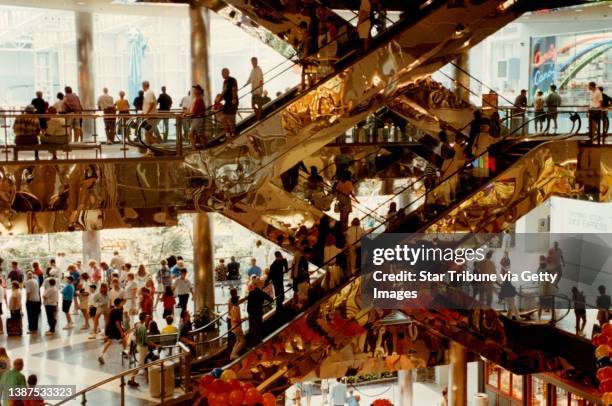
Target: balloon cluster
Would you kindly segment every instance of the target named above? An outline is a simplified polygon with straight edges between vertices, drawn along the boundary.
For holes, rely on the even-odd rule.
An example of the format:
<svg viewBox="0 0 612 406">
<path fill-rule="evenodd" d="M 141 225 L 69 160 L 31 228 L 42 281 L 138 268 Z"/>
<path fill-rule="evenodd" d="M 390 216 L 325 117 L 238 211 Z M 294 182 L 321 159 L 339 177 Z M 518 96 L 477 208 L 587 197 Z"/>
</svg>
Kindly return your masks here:
<svg viewBox="0 0 612 406">
<path fill-rule="evenodd" d="M 236 373 L 232 370 L 223 370 L 220 368 L 215 368 L 211 373 L 202 377 L 198 383 L 198 389 L 202 400 L 206 400 L 207 406 L 241 406 L 245 405 L 250 406 L 260 405 L 267 406 L 276 406 L 276 397 L 271 393 L 261 394 L 259 390 L 249 383 L 244 383 L 238 380 Z"/>
<path fill-rule="evenodd" d="M 371 404 L 374 406 L 393 406 L 392 402 L 386 399 L 377 399 Z"/>
<path fill-rule="evenodd" d="M 600 383 L 599 388 L 602 393 L 602 400 L 605 405 L 612 404 L 612 363 L 611 359 L 612 355 L 612 323 L 607 323 L 602 326 L 602 332 L 593 336 L 592 341 L 596 347 L 595 354 L 597 361 L 597 367 L 598 369 L 596 375 Z"/>
</svg>

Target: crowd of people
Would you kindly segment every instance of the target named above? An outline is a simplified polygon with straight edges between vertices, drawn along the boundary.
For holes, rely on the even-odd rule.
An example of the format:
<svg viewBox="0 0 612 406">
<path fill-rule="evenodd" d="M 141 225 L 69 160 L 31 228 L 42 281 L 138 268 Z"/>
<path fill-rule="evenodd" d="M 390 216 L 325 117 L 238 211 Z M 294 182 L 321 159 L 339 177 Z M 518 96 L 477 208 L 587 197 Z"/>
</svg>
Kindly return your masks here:
<svg viewBox="0 0 612 406">
<path fill-rule="evenodd" d="M 105 87 L 96 102 L 97 111 L 103 112 L 106 144 L 113 145 L 117 134 L 128 137 L 132 127 L 127 123 L 127 116 L 131 113 L 136 113 L 141 120 L 144 130 L 144 140 L 149 145 L 167 141 L 170 129 L 169 122 L 170 117 L 178 118 L 182 130 L 195 149 L 206 145 L 206 117 L 215 114 L 220 124 L 223 136 L 235 136 L 236 115 L 238 108 L 238 83 L 227 68 L 223 68 L 221 73 L 223 78 L 223 87 L 221 92 L 216 96 L 212 111 L 207 108 L 204 99 L 205 89 L 197 83 L 181 100 L 179 106 L 180 112 L 176 114 L 163 114 L 171 112 L 173 101 L 165 86 L 161 86 L 161 93 L 157 97 L 147 81 L 142 81 L 142 88 L 131 104 L 127 99 L 124 91 L 119 91 L 117 100 L 110 95 Z M 63 93 L 59 92 L 53 105 L 43 98 L 43 92 L 36 92 L 36 96 L 24 110 L 25 115 L 16 117 L 13 126 L 15 145 L 26 145 L 47 144 L 64 145 L 83 141 L 83 117 L 64 118 L 60 114 L 78 114 L 87 112 L 77 94 L 73 92 L 71 86 L 66 86 Z M 251 106 L 257 118 L 261 118 L 263 106 L 271 101 L 264 87 L 264 76 L 257 58 L 251 58 L 252 69 L 245 86 L 251 85 Z M 37 113 L 51 116 L 36 118 Z M 158 127 L 161 123 L 161 133 Z M 148 115 L 155 116 L 147 119 Z"/>
<path fill-rule="evenodd" d="M 587 87 L 589 92 L 588 109 L 587 116 L 589 127 L 589 135 L 592 141 L 603 141 L 607 135 L 609 130 L 609 121 L 607 109 L 611 106 L 611 97 L 604 92 L 604 87 L 596 85 L 596 82 L 589 82 Z M 556 133 L 558 129 L 558 111 L 562 104 L 562 99 L 558 92 L 556 84 L 551 84 L 546 96 L 542 90 L 537 90 L 535 95 L 531 104 L 534 109 L 535 125 L 536 132 L 542 132 L 546 128 L 552 132 Z M 523 126 L 527 109 L 529 105 L 527 90 L 522 89 L 513 104 L 512 117 L 511 124 L 513 129 L 517 129 L 521 128 L 523 135 L 528 129 Z"/>
<path fill-rule="evenodd" d="M 135 341 L 140 363 L 144 364 L 145 358 L 149 356 L 151 344 L 146 334 L 179 334 L 181 339 L 192 345 L 189 337 L 192 327 L 188 308 L 193 289 L 184 260 L 179 256 L 171 256 L 162 260 L 156 272 L 152 275 L 143 264 L 135 269 L 116 251 L 109 262 L 89 261 L 86 267 L 79 261 L 59 267 L 55 259 L 51 259 L 43 266 L 33 261 L 25 273 L 16 261 L 12 261 L 6 274 L 2 273 L 0 284 L 0 314 L 4 303 L 8 311 L 6 321 L 7 335 L 22 335 L 22 319 L 25 312 L 28 334 L 37 335 L 44 325 L 40 318 L 43 308 L 46 316 L 47 336 L 56 336 L 61 312 L 65 321 L 62 328 L 66 330 L 79 329 L 90 334 L 89 339 L 103 338 L 104 342 L 98 360 L 103 365 L 106 353 L 113 343 L 118 343 L 126 350 L 129 338 Z M 163 309 L 163 327 L 158 326 L 154 313 L 161 302 Z M 177 311 L 180 318 L 179 328 L 175 326 Z M 0 323 L 0 332 L 4 332 L 4 323 Z M 137 386 L 132 379 L 130 385 Z M 80 326 L 75 324 L 78 318 Z"/>
</svg>

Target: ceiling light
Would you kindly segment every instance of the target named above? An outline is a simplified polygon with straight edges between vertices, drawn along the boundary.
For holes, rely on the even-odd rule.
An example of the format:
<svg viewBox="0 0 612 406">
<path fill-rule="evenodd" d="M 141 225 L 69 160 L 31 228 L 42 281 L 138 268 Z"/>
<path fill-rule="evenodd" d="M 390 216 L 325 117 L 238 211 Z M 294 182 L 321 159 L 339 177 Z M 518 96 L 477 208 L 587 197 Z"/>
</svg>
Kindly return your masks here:
<svg viewBox="0 0 612 406">
<path fill-rule="evenodd" d="M 77 1 L 76 4 L 82 6 L 86 4 L 84 1 Z"/>
</svg>

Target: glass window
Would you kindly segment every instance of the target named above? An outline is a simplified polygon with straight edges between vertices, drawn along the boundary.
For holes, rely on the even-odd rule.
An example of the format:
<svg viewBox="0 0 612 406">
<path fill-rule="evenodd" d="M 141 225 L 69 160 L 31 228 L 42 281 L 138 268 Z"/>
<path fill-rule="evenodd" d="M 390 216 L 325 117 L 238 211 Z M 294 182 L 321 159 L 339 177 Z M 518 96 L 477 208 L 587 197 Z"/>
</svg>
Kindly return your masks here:
<svg viewBox="0 0 612 406">
<path fill-rule="evenodd" d="M 500 389 L 502 393 L 510 395 L 510 385 L 511 373 L 508 371 L 502 368 L 500 368 Z"/>
<path fill-rule="evenodd" d="M 567 406 L 568 404 L 568 392 L 562 388 L 558 387 L 556 387 L 556 406 Z"/>
<path fill-rule="evenodd" d="M 512 397 L 516 399 L 522 400 L 523 398 L 523 377 L 519 375 L 514 375 L 513 373 L 512 378 Z"/>
<path fill-rule="evenodd" d="M 491 364 L 487 364 L 487 368 L 488 372 L 487 377 L 487 384 L 496 388 L 498 388 L 498 386 L 499 372 L 500 368 L 496 366 Z"/>
<path fill-rule="evenodd" d="M 584 399 L 579 396 L 570 393 L 570 405 L 573 406 L 586 406 L 587 403 L 584 400 Z"/>
<path fill-rule="evenodd" d="M 546 406 L 547 389 L 547 385 L 541 380 L 537 378 L 532 378 L 532 388 L 531 401 L 533 406 Z"/>
</svg>

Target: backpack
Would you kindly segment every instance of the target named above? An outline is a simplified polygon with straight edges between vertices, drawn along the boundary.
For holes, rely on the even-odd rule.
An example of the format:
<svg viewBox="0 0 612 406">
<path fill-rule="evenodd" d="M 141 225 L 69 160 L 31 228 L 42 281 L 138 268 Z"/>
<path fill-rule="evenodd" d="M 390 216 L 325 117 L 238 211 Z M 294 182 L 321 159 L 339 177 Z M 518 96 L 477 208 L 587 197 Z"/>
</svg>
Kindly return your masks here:
<svg viewBox="0 0 612 406">
<path fill-rule="evenodd" d="M 602 107 L 606 108 L 610 107 L 612 99 L 608 94 L 604 93 L 602 93 L 603 97 L 602 102 Z"/>
</svg>

